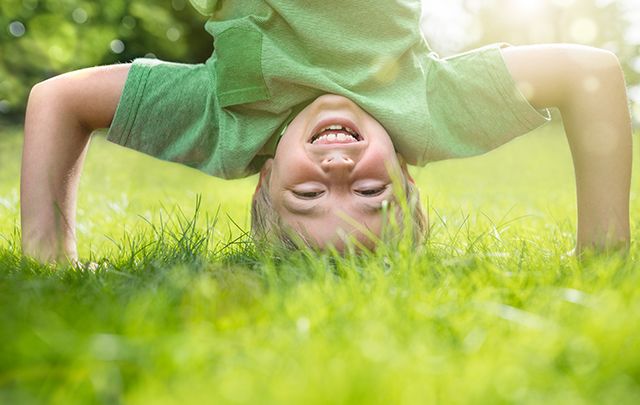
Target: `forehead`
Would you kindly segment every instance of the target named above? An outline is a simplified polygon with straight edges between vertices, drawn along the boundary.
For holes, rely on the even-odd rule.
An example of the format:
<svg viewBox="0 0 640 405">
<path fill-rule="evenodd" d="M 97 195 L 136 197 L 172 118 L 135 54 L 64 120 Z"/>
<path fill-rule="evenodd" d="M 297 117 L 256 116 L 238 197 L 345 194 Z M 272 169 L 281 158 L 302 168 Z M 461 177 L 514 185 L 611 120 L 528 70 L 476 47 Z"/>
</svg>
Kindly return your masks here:
<svg viewBox="0 0 640 405">
<path fill-rule="evenodd" d="M 372 248 L 381 235 L 384 214 L 381 209 L 362 208 L 355 206 L 350 209 L 332 209 L 322 210 L 312 214 L 304 214 L 294 213 L 281 206 L 279 210 L 282 222 L 293 231 L 302 237 L 315 247 L 322 248 L 333 246 L 339 249 L 344 246 L 347 240 L 352 239 L 368 248 Z"/>
</svg>

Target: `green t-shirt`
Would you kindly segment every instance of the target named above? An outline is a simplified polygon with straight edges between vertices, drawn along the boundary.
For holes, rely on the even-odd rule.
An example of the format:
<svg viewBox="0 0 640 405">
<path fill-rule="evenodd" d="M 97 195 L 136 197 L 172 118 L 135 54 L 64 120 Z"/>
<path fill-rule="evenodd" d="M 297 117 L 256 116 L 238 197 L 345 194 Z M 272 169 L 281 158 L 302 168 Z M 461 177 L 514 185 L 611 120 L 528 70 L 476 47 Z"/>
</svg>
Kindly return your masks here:
<svg viewBox="0 0 640 405">
<path fill-rule="evenodd" d="M 273 155 L 283 126 L 301 109 L 323 94 L 338 94 L 351 99 L 380 122 L 389 133 L 396 149 L 410 164 L 423 165 L 430 161 L 484 153 L 545 122 L 546 118 L 530 106 L 517 90 L 496 45 L 442 60 L 430 50 L 420 30 L 421 1 L 417 0 L 384 1 L 380 0 L 321 1 L 259 0 L 228 1 L 191 0 L 192 4 L 210 19 L 204 28 L 213 36 L 215 51 L 206 64 L 184 65 L 141 59 L 134 63 L 108 139 L 161 158 L 183 163 L 223 178 L 242 177 L 258 171 L 267 157 Z"/>
</svg>

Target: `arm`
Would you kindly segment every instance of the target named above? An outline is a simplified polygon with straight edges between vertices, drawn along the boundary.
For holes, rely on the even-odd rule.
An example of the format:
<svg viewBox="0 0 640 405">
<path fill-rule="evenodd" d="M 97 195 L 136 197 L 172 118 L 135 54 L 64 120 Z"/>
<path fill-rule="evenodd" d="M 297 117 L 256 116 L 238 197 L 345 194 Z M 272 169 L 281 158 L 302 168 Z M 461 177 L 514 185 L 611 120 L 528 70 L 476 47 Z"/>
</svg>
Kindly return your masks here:
<svg viewBox="0 0 640 405">
<path fill-rule="evenodd" d="M 587 248 L 603 249 L 628 246 L 630 237 L 629 214 L 629 202 L 632 156 L 631 124 L 623 73 L 616 56 L 607 51 L 576 45 L 538 45 L 503 49 L 503 53 L 507 66 L 529 100 L 535 107 L 559 107 L 574 161 L 576 182 L 578 213 L 577 243 L 576 250 L 580 252 Z"/>
<path fill-rule="evenodd" d="M 58 76 L 38 84 L 31 91 L 27 107 L 21 176 L 21 216 L 23 253 L 40 261 L 77 260 L 75 229 L 76 198 L 79 178 L 91 134 L 95 129 L 108 127 L 112 121 L 129 69 L 129 65 L 116 65 L 85 69 Z"/>
</svg>

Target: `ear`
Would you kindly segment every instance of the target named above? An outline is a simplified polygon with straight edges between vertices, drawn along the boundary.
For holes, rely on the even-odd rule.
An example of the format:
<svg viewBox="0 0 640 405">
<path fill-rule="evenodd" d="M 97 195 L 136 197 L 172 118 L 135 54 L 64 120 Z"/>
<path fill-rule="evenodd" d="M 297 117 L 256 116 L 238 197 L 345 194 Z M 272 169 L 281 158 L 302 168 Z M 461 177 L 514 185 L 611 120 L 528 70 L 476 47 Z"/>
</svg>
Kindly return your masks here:
<svg viewBox="0 0 640 405">
<path fill-rule="evenodd" d="M 268 179 L 268 178 L 271 173 L 272 168 L 273 164 L 273 160 L 274 159 L 270 158 L 264 164 L 260 172 L 260 175 L 258 183 L 254 194 L 258 192 L 262 186 L 264 179 Z"/>
<path fill-rule="evenodd" d="M 400 153 L 396 153 L 399 162 L 403 173 L 407 178 L 409 182 L 415 185 L 415 181 L 410 174 L 408 168 L 408 166 L 405 160 Z"/>
<path fill-rule="evenodd" d="M 274 159 L 273 158 L 269 158 L 264 164 L 261 170 L 261 177 L 265 176 L 265 175 L 269 174 L 272 168 Z"/>
</svg>

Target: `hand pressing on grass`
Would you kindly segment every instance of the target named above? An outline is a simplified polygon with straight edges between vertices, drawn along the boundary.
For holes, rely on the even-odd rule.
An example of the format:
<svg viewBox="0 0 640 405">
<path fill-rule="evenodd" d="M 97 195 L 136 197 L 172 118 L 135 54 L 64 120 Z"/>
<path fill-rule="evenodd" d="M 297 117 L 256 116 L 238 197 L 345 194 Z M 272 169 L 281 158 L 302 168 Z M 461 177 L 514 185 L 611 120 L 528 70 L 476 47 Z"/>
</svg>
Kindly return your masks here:
<svg viewBox="0 0 640 405">
<path fill-rule="evenodd" d="M 76 261 L 74 265 L 75 268 L 80 271 L 86 271 L 94 273 L 100 268 L 100 264 L 99 264 L 95 262 L 88 262 L 84 263 L 79 261 Z"/>
<path fill-rule="evenodd" d="M 576 254 L 593 249 L 598 251 L 627 250 L 630 242 L 629 204 L 632 158 L 631 120 L 628 108 L 624 76 L 617 57 L 608 51 L 578 45 L 541 45 L 507 48 L 502 51 L 508 67 L 525 96 L 536 108 L 556 107 L 560 110 L 573 158 L 576 181 L 578 218 Z"/>
</svg>

